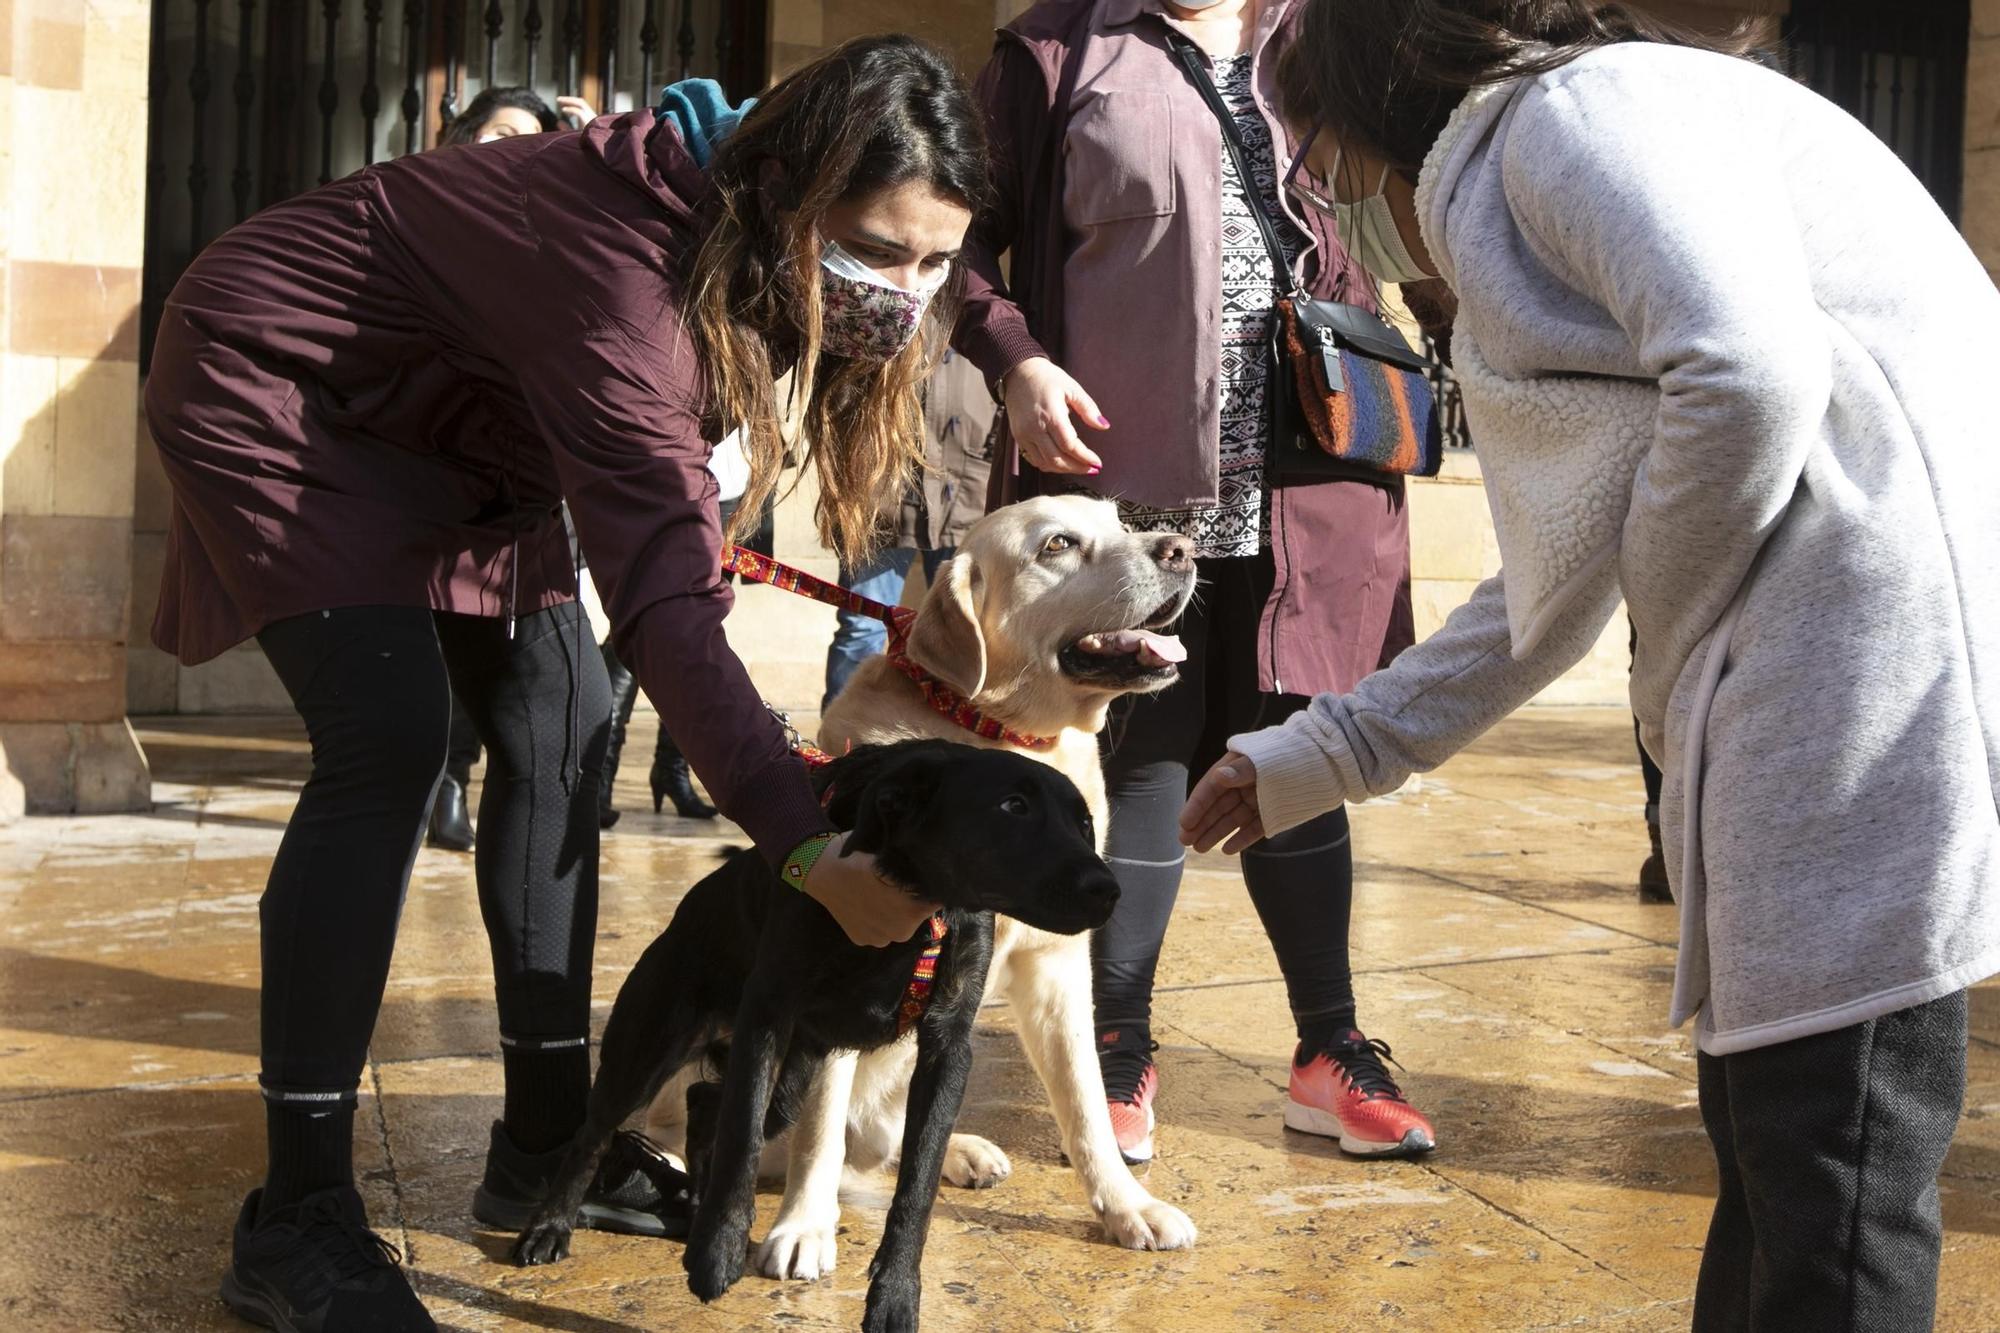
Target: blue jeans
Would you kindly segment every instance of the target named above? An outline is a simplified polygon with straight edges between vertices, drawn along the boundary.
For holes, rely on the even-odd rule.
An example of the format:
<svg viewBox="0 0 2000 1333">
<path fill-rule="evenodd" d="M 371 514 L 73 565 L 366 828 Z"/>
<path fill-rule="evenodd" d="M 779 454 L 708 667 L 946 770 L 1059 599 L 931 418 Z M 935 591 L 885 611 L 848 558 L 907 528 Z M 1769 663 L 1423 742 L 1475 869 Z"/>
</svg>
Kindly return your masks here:
<svg viewBox="0 0 2000 1333">
<path fill-rule="evenodd" d="M 865 660 L 885 650 L 888 628 L 877 618 L 862 612 L 837 611 L 837 627 L 827 655 L 822 713 Z M 897 605 L 905 582 L 919 552 L 911 548 L 894 548 L 881 551 L 871 562 L 857 571 L 842 567 L 840 582 L 844 588 L 886 605 Z M 935 577 L 937 570 L 953 555 L 952 549 L 921 552 L 927 582 Z"/>
</svg>

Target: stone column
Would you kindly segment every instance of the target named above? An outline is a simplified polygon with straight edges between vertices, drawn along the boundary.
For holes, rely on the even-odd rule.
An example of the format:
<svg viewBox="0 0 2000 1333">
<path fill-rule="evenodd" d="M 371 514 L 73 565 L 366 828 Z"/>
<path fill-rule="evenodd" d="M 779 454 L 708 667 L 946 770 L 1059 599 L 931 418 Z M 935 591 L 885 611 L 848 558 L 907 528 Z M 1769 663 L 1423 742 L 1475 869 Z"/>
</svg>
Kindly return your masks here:
<svg viewBox="0 0 2000 1333">
<path fill-rule="evenodd" d="M 0 0 L 0 393 L 0 821 L 23 812 L 92 812 L 145 808 L 151 800 L 147 764 L 125 717 L 125 649 L 130 581 L 149 23 L 148 0 Z"/>
<path fill-rule="evenodd" d="M 1996 282 L 2000 282 L 2000 0 L 1974 0 L 1968 63 L 1964 177 L 1961 228 L 1968 241 Z"/>
</svg>

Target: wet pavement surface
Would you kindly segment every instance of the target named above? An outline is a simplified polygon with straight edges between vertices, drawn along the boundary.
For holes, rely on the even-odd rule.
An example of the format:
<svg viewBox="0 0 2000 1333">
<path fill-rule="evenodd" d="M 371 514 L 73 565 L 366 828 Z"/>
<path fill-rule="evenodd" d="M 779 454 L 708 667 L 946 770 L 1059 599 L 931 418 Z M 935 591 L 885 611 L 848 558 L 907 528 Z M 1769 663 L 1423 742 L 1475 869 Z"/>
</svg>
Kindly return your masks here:
<svg viewBox="0 0 2000 1333">
<path fill-rule="evenodd" d="M 1407 1093 L 1436 1120 L 1442 1147 L 1422 1162 L 1361 1162 L 1281 1126 L 1291 1034 L 1281 980 L 1233 860 L 1208 856 L 1191 865 L 1160 972 L 1160 1150 L 1146 1183 L 1201 1227 L 1195 1250 L 1165 1255 L 1123 1252 L 1102 1240 L 1002 1006 L 984 1009 L 963 1126 L 1010 1152 L 1016 1173 L 995 1190 L 940 1194 L 924 1267 L 927 1329 L 1685 1329 L 1713 1181 L 1685 1035 L 1664 1029 L 1677 925 L 1673 908 L 1639 904 L 1632 882 L 1646 846 L 1628 719 L 1608 710 L 1536 710 L 1509 723 L 1414 790 L 1356 809 L 1357 906 L 1352 936 L 1363 1027 L 1392 1044 Z M 236 1207 L 261 1174 L 261 1105 L 256 1093 L 257 899 L 308 757 L 296 723 L 283 719 L 178 719 L 142 725 L 159 807 L 149 816 L 29 820 L 0 833 L 0 1328 L 233 1330 L 214 1293 Z M 500 1060 L 470 858 L 427 849 L 419 859 L 357 1119 L 361 1186 L 376 1226 L 411 1255 L 415 1285 L 447 1330 L 857 1328 L 890 1178 L 852 1179 L 836 1274 L 816 1285 L 751 1278 L 707 1309 L 686 1292 L 677 1243 L 581 1232 L 569 1262 L 522 1271 L 504 1261 L 509 1237 L 479 1229 L 467 1211 L 500 1095 Z M 2000 1325 L 2000 988 L 1975 990 L 1967 1110 L 1942 1183 L 1947 1234 L 1938 1328 L 1985 1331 Z M 600 1021 L 628 965 L 734 831 L 650 812 L 641 757 L 619 783 L 625 818 L 607 837 L 596 988 Z M 650 718 L 638 720 L 629 755 L 651 754 Z M 777 1201 L 761 1194 L 759 1236 Z"/>
</svg>

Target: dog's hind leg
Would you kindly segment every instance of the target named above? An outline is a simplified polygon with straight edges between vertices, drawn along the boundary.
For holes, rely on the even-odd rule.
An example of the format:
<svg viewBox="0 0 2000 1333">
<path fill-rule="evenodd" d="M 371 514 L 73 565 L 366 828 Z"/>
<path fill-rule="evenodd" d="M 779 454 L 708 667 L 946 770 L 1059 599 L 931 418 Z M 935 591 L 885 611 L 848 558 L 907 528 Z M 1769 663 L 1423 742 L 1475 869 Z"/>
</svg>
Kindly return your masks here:
<svg viewBox="0 0 2000 1333">
<path fill-rule="evenodd" d="M 757 1252 L 756 1266 L 765 1277 L 816 1280 L 832 1271 L 836 1261 L 839 1208 L 838 1192 L 845 1159 L 845 1139 L 851 1092 L 859 1057 L 850 1050 L 826 1057 L 809 1083 L 790 1142 L 785 1194 L 774 1223 Z"/>
<path fill-rule="evenodd" d="M 764 1123 L 763 1138 L 767 1142 L 782 1135 L 796 1124 L 804 1109 L 807 1095 L 815 1076 L 828 1057 L 828 1049 L 817 1041 L 795 1035 L 776 1077 Z"/>
<path fill-rule="evenodd" d="M 1184 1212 L 1152 1197 L 1134 1177 L 1119 1152 L 1110 1119 L 1094 1042 L 1088 950 L 1058 949 L 1031 967 L 1016 959 L 1007 970 L 1007 995 L 1017 1015 L 1016 1029 L 1028 1057 L 1047 1090 L 1065 1149 L 1111 1239 L 1127 1249 L 1170 1250 L 1192 1247 L 1198 1233 Z"/>
<path fill-rule="evenodd" d="M 763 977 L 761 969 L 748 988 L 735 1026 L 706 1180 L 683 1259 L 691 1291 L 705 1303 L 720 1297 L 741 1277 L 747 1255 L 749 1231 L 754 1218 L 754 1193 L 758 1161 L 763 1147 L 763 1126 L 780 1062 L 791 1041 L 792 1018 L 776 1000 L 777 980 Z"/>
<path fill-rule="evenodd" d="M 576 1217 L 603 1151 L 622 1124 L 645 1105 L 668 1078 L 690 1059 L 704 1033 L 702 1020 L 689 1006 L 677 1006 L 675 1012 L 650 1024 L 636 1012 L 614 1008 L 601 1048 L 599 1069 L 592 1086 L 585 1122 L 578 1132 L 539 1209 L 513 1245 L 512 1256 L 522 1266 L 551 1263 L 568 1255 Z"/>
</svg>

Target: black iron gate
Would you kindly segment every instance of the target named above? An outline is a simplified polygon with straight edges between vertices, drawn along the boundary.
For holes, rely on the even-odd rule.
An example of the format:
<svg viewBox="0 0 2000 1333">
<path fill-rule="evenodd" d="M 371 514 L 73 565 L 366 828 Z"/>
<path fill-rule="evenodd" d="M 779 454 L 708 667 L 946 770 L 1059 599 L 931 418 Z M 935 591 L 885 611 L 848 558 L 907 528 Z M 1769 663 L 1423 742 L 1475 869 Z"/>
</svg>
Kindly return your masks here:
<svg viewBox="0 0 2000 1333">
<path fill-rule="evenodd" d="M 1970 0 L 1794 0 L 1784 30 L 1792 74 L 1860 119 L 1913 170 L 1954 223 L 1961 218 L 1966 80 L 1970 26 Z"/>
<path fill-rule="evenodd" d="M 765 4 L 747 0 L 301 0 L 154 0 L 152 11 L 141 356 L 147 360 L 163 298 L 193 255 L 214 236 L 261 207 L 380 160 L 430 147 L 443 124 L 480 88 L 497 84 L 527 84 L 547 98 L 575 93 L 603 113 L 648 104 L 664 82 L 691 76 L 716 77 L 735 99 L 761 88 L 768 51 Z"/>
</svg>

